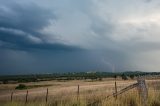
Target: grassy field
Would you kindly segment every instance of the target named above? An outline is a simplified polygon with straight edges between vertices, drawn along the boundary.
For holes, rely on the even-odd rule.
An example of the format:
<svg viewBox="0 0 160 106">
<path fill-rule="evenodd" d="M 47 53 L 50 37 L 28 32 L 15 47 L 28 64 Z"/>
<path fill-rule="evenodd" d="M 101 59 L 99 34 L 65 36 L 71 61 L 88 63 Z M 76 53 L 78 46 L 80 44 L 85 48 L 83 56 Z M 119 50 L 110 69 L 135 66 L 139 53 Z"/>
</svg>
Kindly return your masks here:
<svg viewBox="0 0 160 106">
<path fill-rule="evenodd" d="M 28 96 L 28 101 L 29 102 L 25 103 L 26 91 L 28 90 L 14 90 L 14 88 L 19 84 L 1 84 L 0 89 L 0 106 L 142 106 L 141 99 L 138 93 L 136 88 L 133 89 L 118 96 L 117 100 L 113 97 L 109 98 L 106 97 L 109 95 L 115 92 L 114 87 L 114 80 L 112 79 L 106 79 L 102 81 L 85 81 L 81 80 L 65 81 L 47 81 L 39 82 L 23 83 L 27 86 L 33 86 L 27 91 L 29 91 Z M 158 80 L 147 80 L 148 89 L 149 93 L 148 95 L 147 106 L 160 106 L 160 91 L 159 93 L 160 87 L 160 80 L 156 79 Z M 127 86 L 136 82 L 136 80 L 129 80 L 123 81 L 125 80 L 118 79 L 117 83 L 118 91 L 123 88 Z M 80 85 L 80 90 L 79 97 L 77 97 L 77 85 Z M 47 87 L 49 91 L 48 94 L 48 100 L 46 104 L 46 97 Z M 13 101 L 11 102 L 10 98 L 11 92 L 14 92 L 13 97 Z"/>
</svg>

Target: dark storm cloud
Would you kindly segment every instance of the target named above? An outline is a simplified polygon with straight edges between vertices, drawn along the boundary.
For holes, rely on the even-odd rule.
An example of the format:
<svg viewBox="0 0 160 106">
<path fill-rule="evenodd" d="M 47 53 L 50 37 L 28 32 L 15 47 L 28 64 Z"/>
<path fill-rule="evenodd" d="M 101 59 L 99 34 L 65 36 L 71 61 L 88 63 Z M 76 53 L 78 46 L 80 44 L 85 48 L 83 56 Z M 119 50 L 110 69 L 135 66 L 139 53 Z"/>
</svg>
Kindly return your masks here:
<svg viewBox="0 0 160 106">
<path fill-rule="evenodd" d="M 35 4 L 27 4 L 21 5 L 17 3 L 11 2 L 13 3 L 3 3 L 6 5 L 1 6 L 0 13 L 0 27 L 11 28 L 16 29 L 20 29 L 26 32 L 30 32 L 31 33 L 35 32 L 40 29 L 41 29 L 49 24 L 49 19 L 55 19 L 55 14 L 54 16 L 53 11 L 42 8 Z"/>
<path fill-rule="evenodd" d="M 4 49 L 6 48 L 9 49 L 15 49 L 24 50 L 37 49 L 56 50 L 62 50 L 67 51 L 78 50 L 79 48 L 72 46 L 67 45 L 58 43 L 49 43 L 43 39 L 45 35 L 40 34 L 38 31 L 45 27 L 49 25 L 49 21 L 50 19 L 55 20 L 56 18 L 52 11 L 42 8 L 35 4 L 32 4 L 20 5 L 16 3 L 13 3 L 12 5 L 9 3 L 4 3 L 3 7 L 1 7 L 0 12 L 0 38 L 1 42 L 5 42 L 6 43 L 0 46 L 0 47 Z"/>
<path fill-rule="evenodd" d="M 0 49 L 0 56 L 1 54 L 0 60 L 1 58 L 0 65 L 0 69 L 1 74 L 19 74 L 38 73 L 45 73 L 64 72 L 69 72 L 88 71 L 108 71 L 112 70 L 110 64 L 109 65 L 103 62 L 101 56 L 100 58 L 99 54 L 95 53 L 96 51 L 93 52 L 96 54 L 92 54 L 90 51 L 74 51 L 70 52 L 62 51 L 46 51 L 42 50 L 29 52 L 13 50 L 5 50 L 1 51 Z"/>
<path fill-rule="evenodd" d="M 9 29 L 0 28 L 0 41 L 4 43 L 1 45 L 0 46 L 1 48 L 5 49 L 5 48 L 9 49 L 26 50 L 40 49 L 49 50 L 54 50 L 54 51 L 58 50 L 67 51 L 80 50 L 80 48 L 72 46 L 56 43 L 49 43 L 42 40 L 41 38 L 35 37 L 32 35 L 28 35 L 28 34 L 17 30 Z"/>
<path fill-rule="evenodd" d="M 49 26 L 50 24 L 50 20 L 55 21 L 57 19 L 52 10 L 46 9 L 35 4 L 28 3 L 26 4 L 20 4 L 16 2 L 8 2 L 6 1 L 2 3 L 4 4 L 0 4 L 0 61 L 0 74 L 18 74 L 39 73 L 43 73 L 59 71 L 72 71 L 76 68 L 76 64 L 73 67 L 73 63 L 76 63 L 79 59 L 78 65 L 79 63 L 79 67 L 85 65 L 87 62 L 88 55 L 84 55 L 84 59 L 80 56 L 87 53 L 80 53 L 78 52 L 83 51 L 81 48 L 73 45 L 65 44 L 63 42 L 59 43 L 53 40 L 51 41 L 53 42 L 48 42 L 47 34 L 43 34 L 39 32 L 45 27 Z M 83 68 L 89 67 L 90 69 L 89 63 L 88 66 L 87 66 Z M 76 57 L 80 57 L 77 60 Z"/>
<path fill-rule="evenodd" d="M 0 74 L 9 74 L 37 73 L 57 72 L 62 71 L 92 71 L 90 70 L 111 71 L 140 70 L 159 70 L 159 65 L 160 59 L 158 57 L 160 52 L 159 43 L 160 39 L 159 35 L 160 31 L 159 30 L 160 26 L 159 21 L 160 17 L 159 12 L 159 1 L 155 0 L 123 0 L 122 2 L 118 2 L 118 0 L 8 0 L 1 0 L 0 3 L 0 68 Z"/>
</svg>

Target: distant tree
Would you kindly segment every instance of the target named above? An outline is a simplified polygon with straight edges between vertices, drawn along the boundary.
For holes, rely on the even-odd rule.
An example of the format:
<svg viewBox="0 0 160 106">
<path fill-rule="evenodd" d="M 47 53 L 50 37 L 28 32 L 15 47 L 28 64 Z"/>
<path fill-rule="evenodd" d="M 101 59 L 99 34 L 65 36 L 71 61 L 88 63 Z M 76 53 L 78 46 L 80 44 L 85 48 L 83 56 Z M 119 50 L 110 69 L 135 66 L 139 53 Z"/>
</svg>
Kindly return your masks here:
<svg viewBox="0 0 160 106">
<path fill-rule="evenodd" d="M 129 76 L 131 79 L 134 79 L 135 76 L 133 74 Z"/>
<path fill-rule="evenodd" d="M 97 80 L 102 81 L 102 77 L 98 77 L 100 78 Z"/>
<path fill-rule="evenodd" d="M 8 80 L 3 80 L 3 82 L 2 80 L 3 84 L 8 84 Z"/>
<path fill-rule="evenodd" d="M 115 80 L 117 77 L 117 75 L 114 75 Z"/>
<path fill-rule="evenodd" d="M 121 75 L 121 76 L 123 80 L 128 80 L 127 76 L 124 74 Z"/>
<path fill-rule="evenodd" d="M 27 86 L 23 84 L 19 84 L 15 89 L 24 90 L 22 89 L 27 89 Z"/>
</svg>

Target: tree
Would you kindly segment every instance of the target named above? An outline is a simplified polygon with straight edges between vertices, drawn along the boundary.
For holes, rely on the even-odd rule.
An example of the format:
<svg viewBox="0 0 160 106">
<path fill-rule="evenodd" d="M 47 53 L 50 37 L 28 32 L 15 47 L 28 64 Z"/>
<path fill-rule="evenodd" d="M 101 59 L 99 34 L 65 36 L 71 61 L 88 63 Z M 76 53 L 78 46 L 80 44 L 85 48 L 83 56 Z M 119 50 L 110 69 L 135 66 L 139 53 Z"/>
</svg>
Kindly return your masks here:
<svg viewBox="0 0 160 106">
<path fill-rule="evenodd" d="M 121 76 L 123 80 L 128 80 L 127 76 L 124 74 L 121 75 Z"/>
<path fill-rule="evenodd" d="M 8 84 L 8 80 L 3 80 L 3 82 L 2 80 L 3 84 Z"/>
<path fill-rule="evenodd" d="M 134 79 L 135 76 L 133 74 L 129 76 L 131 79 Z"/>
<path fill-rule="evenodd" d="M 115 80 L 117 77 L 117 75 L 114 75 Z"/>
<path fill-rule="evenodd" d="M 20 89 L 18 90 L 27 89 L 27 86 L 23 84 L 19 84 L 15 89 Z"/>
</svg>

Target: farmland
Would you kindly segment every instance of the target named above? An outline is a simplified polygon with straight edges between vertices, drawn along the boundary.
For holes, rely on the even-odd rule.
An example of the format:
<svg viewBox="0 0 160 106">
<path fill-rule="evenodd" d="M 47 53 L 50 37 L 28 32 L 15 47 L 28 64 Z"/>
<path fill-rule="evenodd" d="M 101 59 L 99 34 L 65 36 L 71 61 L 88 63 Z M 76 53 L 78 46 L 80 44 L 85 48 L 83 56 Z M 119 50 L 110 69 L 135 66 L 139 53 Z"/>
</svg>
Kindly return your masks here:
<svg viewBox="0 0 160 106">
<path fill-rule="evenodd" d="M 115 105 L 122 106 L 140 106 L 142 105 L 140 96 L 139 95 L 136 88 L 130 90 L 120 95 L 119 94 L 116 100 L 115 97 L 111 96 L 110 98 L 107 98 L 108 95 L 112 95 L 115 91 L 115 82 L 114 78 L 102 78 L 102 80 L 57 80 L 43 81 L 22 83 L 20 84 L 24 84 L 28 88 L 20 90 L 19 89 L 15 89 L 20 83 L 10 84 L 12 83 L 6 84 L 1 84 L 0 89 L 0 102 L 1 106 L 21 106 L 25 105 L 30 106 L 117 106 Z M 160 95 L 160 91 L 159 93 L 160 87 L 160 82 L 159 78 L 150 77 L 146 77 L 146 81 L 148 89 L 148 94 L 147 105 L 150 106 L 160 106 L 160 101 L 159 103 Z M 117 77 L 117 89 L 118 91 L 124 88 L 129 85 L 136 83 L 136 78 L 132 79 L 124 80 L 123 81 L 121 77 Z M 46 99 L 47 87 L 48 89 L 47 102 Z M 27 102 L 26 101 L 26 95 L 28 89 L 28 93 Z M 11 94 L 13 93 L 12 102 L 11 99 Z M 79 94 L 77 94 L 78 92 L 78 84 L 79 86 Z"/>
</svg>

